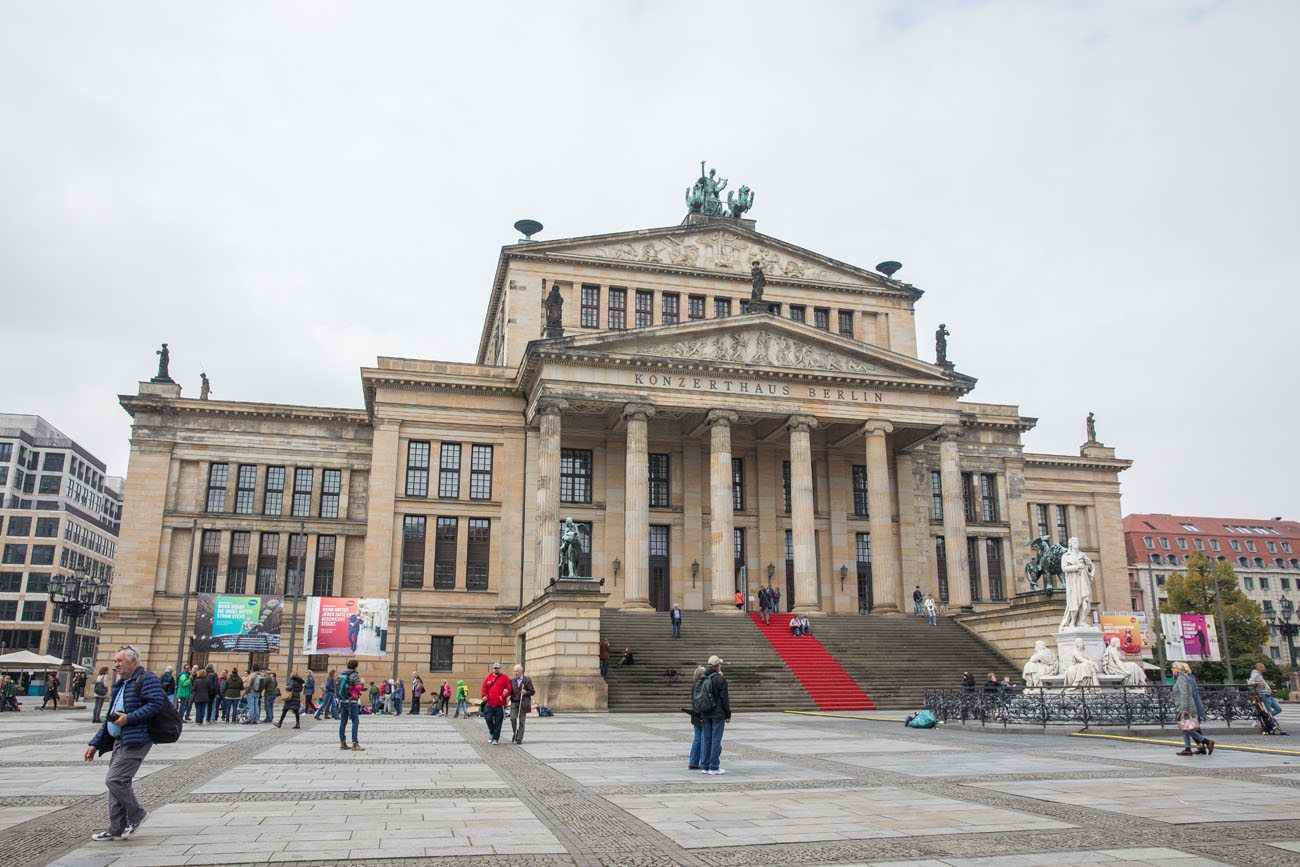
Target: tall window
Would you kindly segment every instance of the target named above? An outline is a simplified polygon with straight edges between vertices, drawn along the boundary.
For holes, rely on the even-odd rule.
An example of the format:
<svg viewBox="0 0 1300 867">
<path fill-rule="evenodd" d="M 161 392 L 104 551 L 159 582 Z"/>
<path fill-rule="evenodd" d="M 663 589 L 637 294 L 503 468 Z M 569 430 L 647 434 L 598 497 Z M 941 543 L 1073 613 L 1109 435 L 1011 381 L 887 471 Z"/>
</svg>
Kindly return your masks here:
<svg viewBox="0 0 1300 867">
<path fill-rule="evenodd" d="M 814 308 L 814 318 L 813 323 L 815 328 L 828 331 L 830 330 L 830 310 L 826 308 Z"/>
<path fill-rule="evenodd" d="M 428 488 L 430 451 L 430 443 L 426 441 L 408 441 L 408 450 L 406 484 L 405 493 L 407 497 L 428 497 Z"/>
<path fill-rule="evenodd" d="M 706 297 L 701 295 L 691 295 L 688 299 L 688 319 L 692 320 L 703 319 L 705 318 Z"/>
<path fill-rule="evenodd" d="M 853 319 L 853 311 L 847 310 L 840 310 L 838 313 L 838 331 L 840 335 L 849 338 L 854 338 Z"/>
<path fill-rule="evenodd" d="M 314 468 L 304 467 L 297 467 L 294 474 L 294 490 L 291 511 L 291 516 L 302 517 L 310 516 L 311 501 L 314 476 Z"/>
<path fill-rule="evenodd" d="M 282 466 L 271 466 L 267 468 L 266 487 L 264 493 L 263 514 L 269 516 L 278 516 L 282 514 L 283 496 L 286 477 L 286 468 Z"/>
<path fill-rule="evenodd" d="M 865 465 L 854 465 L 852 469 L 853 505 L 854 515 L 860 517 L 868 516 L 867 469 Z"/>
<path fill-rule="evenodd" d="M 443 671 L 451 671 L 453 667 L 454 636 L 431 636 L 430 658 L 429 667 L 430 672 Z"/>
<path fill-rule="evenodd" d="M 999 537 L 986 539 L 989 590 L 990 600 L 995 601 L 1003 601 L 1005 597 L 1003 567 L 1002 541 Z"/>
<path fill-rule="evenodd" d="M 468 518 L 467 542 L 466 591 L 486 591 L 489 585 L 490 520 L 485 518 Z"/>
<path fill-rule="evenodd" d="M 563 448 L 561 455 L 560 499 L 563 503 L 590 503 L 592 496 L 592 450 Z"/>
<path fill-rule="evenodd" d="M 251 536 L 250 531 L 233 531 L 231 535 L 225 590 L 227 594 L 240 595 L 245 594 L 247 586 L 248 560 L 250 554 Z"/>
<path fill-rule="evenodd" d="M 974 499 L 972 495 L 972 474 L 963 472 L 961 476 L 964 514 L 967 522 L 975 522 L 977 518 Z"/>
<path fill-rule="evenodd" d="M 789 305 L 789 318 L 793 321 L 800 323 L 806 323 L 806 307 L 802 305 Z"/>
<path fill-rule="evenodd" d="M 279 547 L 279 533 L 263 532 L 260 536 L 258 561 L 255 585 L 255 593 L 259 595 L 274 594 L 277 574 L 277 563 Z"/>
<path fill-rule="evenodd" d="M 461 445 L 457 443 L 442 443 L 440 451 L 439 483 L 438 496 L 445 499 L 454 499 L 459 498 L 461 454 Z"/>
<path fill-rule="evenodd" d="M 285 586 L 287 596 L 302 596 L 305 585 L 304 577 L 307 548 L 307 534 L 290 534 Z"/>
<path fill-rule="evenodd" d="M 320 518 L 338 518 L 341 488 L 341 469 L 324 469 L 322 475 L 322 491 L 320 503 Z"/>
<path fill-rule="evenodd" d="M 732 479 L 733 511 L 744 511 L 745 505 L 744 462 L 742 458 L 732 458 Z"/>
<path fill-rule="evenodd" d="M 648 327 L 653 324 L 653 292 L 649 290 L 635 290 L 635 324 L 636 328 Z"/>
<path fill-rule="evenodd" d="M 945 538 L 940 536 L 935 538 L 936 564 L 936 570 L 939 598 L 943 602 L 949 602 L 949 593 Z"/>
<path fill-rule="evenodd" d="M 940 471 L 932 470 L 930 474 L 932 500 L 931 507 L 931 516 L 932 520 L 939 521 L 943 521 L 942 476 Z"/>
<path fill-rule="evenodd" d="M 982 600 L 980 585 L 979 539 L 975 537 L 967 537 L 967 559 L 969 572 L 970 590 L 970 597 L 973 602 Z"/>
<path fill-rule="evenodd" d="M 333 535 L 319 535 L 317 539 L 317 544 L 312 593 L 317 596 L 332 596 L 334 592 L 334 579 L 337 536 Z"/>
<path fill-rule="evenodd" d="M 228 479 L 228 463 L 214 463 L 210 464 L 206 508 L 206 512 L 223 512 L 225 508 L 226 494 L 226 487 Z"/>
<path fill-rule="evenodd" d="M 732 302 L 730 298 L 714 298 L 714 318 L 725 318 L 732 315 Z"/>
<path fill-rule="evenodd" d="M 855 533 L 856 562 L 861 563 L 871 563 L 871 553 L 870 534 L 866 532 Z"/>
<path fill-rule="evenodd" d="M 419 589 L 423 587 L 424 581 L 426 517 L 418 515 L 405 515 L 403 522 L 403 533 L 401 575 L 401 587 L 409 589 Z"/>
<path fill-rule="evenodd" d="M 784 512 L 791 513 L 791 462 L 787 460 L 782 463 L 783 504 Z"/>
<path fill-rule="evenodd" d="M 217 575 L 222 533 L 218 530 L 202 530 L 200 553 L 195 593 L 215 593 L 217 589 Z"/>
<path fill-rule="evenodd" d="M 581 314 L 580 323 L 582 327 L 598 328 L 599 322 L 600 287 L 596 285 L 583 284 L 581 288 Z"/>
<path fill-rule="evenodd" d="M 616 330 L 626 330 L 627 290 L 621 287 L 610 287 L 608 291 L 608 311 L 607 324 L 609 329 Z"/>
<path fill-rule="evenodd" d="M 471 467 L 470 500 L 491 500 L 492 493 L 493 446 L 475 443 L 471 448 Z"/>
<path fill-rule="evenodd" d="M 999 518 L 998 499 L 997 495 L 996 476 L 992 474 L 981 474 L 979 478 L 980 482 L 980 500 L 981 520 L 985 522 L 997 522 Z"/>
<path fill-rule="evenodd" d="M 239 465 L 237 472 L 237 478 L 235 512 L 239 514 L 253 514 L 255 506 L 255 494 L 257 470 L 256 465 Z"/>
<path fill-rule="evenodd" d="M 44 622 L 46 615 L 46 601 L 42 600 L 41 601 L 27 600 L 23 604 L 21 620 L 31 622 Z"/>
<path fill-rule="evenodd" d="M 436 527 L 434 565 L 434 589 L 445 590 L 454 589 L 456 576 L 458 519 L 454 517 L 438 517 Z"/>
<path fill-rule="evenodd" d="M 1035 510 L 1035 522 L 1037 526 L 1037 537 L 1047 536 L 1050 540 L 1050 529 L 1048 513 L 1048 506 L 1044 504 L 1036 504 L 1034 508 Z"/>
<path fill-rule="evenodd" d="M 1068 517 L 1067 507 L 1059 504 L 1056 508 L 1056 526 L 1059 544 L 1067 545 L 1069 536 Z"/>
<path fill-rule="evenodd" d="M 648 455 L 649 464 L 648 471 L 648 481 L 649 507 L 669 507 L 669 454 L 652 453 Z"/>
<path fill-rule="evenodd" d="M 662 324 L 677 324 L 680 320 L 680 295 L 676 293 L 663 292 L 661 296 L 661 305 L 662 309 L 661 320 Z"/>
</svg>

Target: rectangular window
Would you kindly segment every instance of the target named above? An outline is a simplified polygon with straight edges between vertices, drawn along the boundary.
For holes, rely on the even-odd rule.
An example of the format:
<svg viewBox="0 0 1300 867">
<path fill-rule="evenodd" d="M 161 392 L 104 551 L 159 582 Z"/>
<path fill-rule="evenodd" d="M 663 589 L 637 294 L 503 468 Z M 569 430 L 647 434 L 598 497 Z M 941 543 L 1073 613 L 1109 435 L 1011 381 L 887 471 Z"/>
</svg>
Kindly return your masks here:
<svg viewBox="0 0 1300 867">
<path fill-rule="evenodd" d="M 1186 539 L 1182 537 L 1178 537 L 1176 540 L 1177 545 L 1179 549 L 1184 551 L 1188 550 L 1188 545 Z"/>
<path fill-rule="evenodd" d="M 269 516 L 278 516 L 282 514 L 283 495 L 286 476 L 286 469 L 282 466 L 272 466 L 267 468 L 266 481 L 266 487 L 264 493 L 263 514 Z"/>
<path fill-rule="evenodd" d="M 11 537 L 28 537 L 31 533 L 31 517 L 27 516 L 10 516 L 8 523 L 8 530 L 7 534 Z"/>
<path fill-rule="evenodd" d="M 981 520 L 987 523 L 1000 521 L 999 513 L 996 478 L 995 474 L 980 474 L 980 499 Z"/>
<path fill-rule="evenodd" d="M 1216 539 L 1209 540 L 1209 545 L 1212 550 L 1217 552 L 1221 550 L 1219 541 Z M 1287 543 L 1283 543 L 1283 550 L 1289 552 L 1290 548 Z"/>
<path fill-rule="evenodd" d="M 815 328 L 827 331 L 830 331 L 830 310 L 826 308 L 814 308 L 814 319 L 813 323 Z"/>
<path fill-rule="evenodd" d="M 1261 591 L 1265 591 L 1269 589 L 1269 578 L 1264 576 L 1260 576 L 1258 580 L 1259 580 L 1259 588 Z"/>
<path fill-rule="evenodd" d="M 593 328 L 599 328 L 600 287 L 597 285 L 583 284 L 581 288 L 581 310 L 580 323 L 582 327 Z"/>
<path fill-rule="evenodd" d="M 783 505 L 784 511 L 787 514 L 791 512 L 791 462 L 787 460 L 782 462 Z"/>
<path fill-rule="evenodd" d="M 742 458 L 732 458 L 732 480 L 733 508 L 734 512 L 745 511 L 744 463 Z"/>
<path fill-rule="evenodd" d="M 948 573 L 947 571 L 945 538 L 941 536 L 935 538 L 936 564 L 938 592 L 940 601 L 945 603 L 949 601 Z"/>
<path fill-rule="evenodd" d="M 47 593 L 49 582 L 51 575 L 47 572 L 29 572 L 27 576 L 26 587 L 26 593 Z"/>
<path fill-rule="evenodd" d="M 46 494 L 55 494 L 59 493 L 61 486 L 61 477 L 56 475 L 42 475 L 39 479 L 39 483 L 37 493 Z"/>
<path fill-rule="evenodd" d="M 688 297 L 688 319 L 692 320 L 705 319 L 706 296 L 701 295 L 692 295 Z"/>
<path fill-rule="evenodd" d="M 0 600 L 0 621 L 13 621 L 17 620 L 18 600 Z"/>
<path fill-rule="evenodd" d="M 1056 525 L 1059 543 L 1062 545 L 1067 545 L 1069 536 L 1068 517 L 1067 506 L 1058 505 L 1056 508 Z"/>
<path fill-rule="evenodd" d="M 649 557 L 667 557 L 669 553 L 669 535 L 670 527 L 666 525 L 649 525 Z"/>
<path fill-rule="evenodd" d="M 322 535 L 317 537 L 317 544 L 312 593 L 317 596 L 332 596 L 334 592 L 334 578 L 337 537 L 333 535 Z"/>
<path fill-rule="evenodd" d="M 246 593 L 248 568 L 248 558 L 250 553 L 251 535 L 250 531 L 233 531 L 231 535 L 225 591 L 227 594 L 240 595 Z"/>
<path fill-rule="evenodd" d="M 46 602 L 43 600 L 28 600 L 23 603 L 21 620 L 31 622 L 44 622 L 46 614 Z"/>
<path fill-rule="evenodd" d="M 967 537 L 967 556 L 969 573 L 971 600 L 975 602 L 981 601 L 979 548 L 979 539 L 975 537 Z"/>
<path fill-rule="evenodd" d="M 648 327 L 653 324 L 653 292 L 648 290 L 635 290 L 635 326 L 639 328 Z"/>
<path fill-rule="evenodd" d="M 1265 541 L 1266 550 L 1270 553 L 1278 553 L 1274 542 L 1270 541 Z"/>
<path fill-rule="evenodd" d="M 217 530 L 202 530 L 199 561 L 195 589 L 196 593 L 215 593 L 217 589 L 217 577 L 218 563 L 221 545 L 221 532 Z"/>
<path fill-rule="evenodd" d="M 305 517 L 310 515 L 311 501 L 314 476 L 313 468 L 297 467 L 294 474 L 294 489 L 291 516 Z"/>
<path fill-rule="evenodd" d="M 648 483 L 649 507 L 667 508 L 669 504 L 669 454 L 651 453 L 648 457 Z"/>
<path fill-rule="evenodd" d="M 792 305 L 789 306 L 789 317 L 793 322 L 806 323 L 806 307 L 802 305 Z"/>
<path fill-rule="evenodd" d="M 1255 543 L 1251 540 L 1245 540 L 1246 549 L 1250 552 L 1256 552 L 1257 550 Z"/>
<path fill-rule="evenodd" d="M 838 313 L 838 331 L 840 335 L 849 338 L 854 338 L 854 316 L 853 311 L 845 310 L 840 310 Z"/>
<path fill-rule="evenodd" d="M 725 318 L 732 316 L 732 300 L 729 298 L 714 298 L 714 318 Z"/>
<path fill-rule="evenodd" d="M 1167 537 L 1160 537 L 1159 541 L 1160 547 L 1164 550 L 1170 550 L 1171 546 Z"/>
<path fill-rule="evenodd" d="M 467 550 L 466 591 L 486 591 L 489 587 L 489 564 L 491 528 L 489 519 L 481 518 L 469 518 L 467 530 Z"/>
<path fill-rule="evenodd" d="M 871 554 L 870 533 L 860 532 L 855 534 L 856 563 L 871 563 Z"/>
<path fill-rule="evenodd" d="M 454 636 L 431 636 L 429 667 L 430 672 L 447 671 L 452 671 L 453 667 Z"/>
<path fill-rule="evenodd" d="M 21 591 L 22 576 L 22 572 L 0 572 L 0 593 L 17 593 Z"/>
<path fill-rule="evenodd" d="M 1229 542 L 1231 549 L 1235 552 L 1240 552 L 1241 548 L 1239 542 L 1236 540 L 1230 540 Z"/>
<path fill-rule="evenodd" d="M 1154 541 L 1152 537 L 1147 536 L 1143 537 L 1143 541 L 1145 548 L 1150 549 L 1155 549 Z"/>
<path fill-rule="evenodd" d="M 286 568 L 285 596 L 304 596 L 305 582 L 305 571 L 307 548 L 307 534 L 289 534 L 289 547 Z"/>
<path fill-rule="evenodd" d="M 490 500 L 492 496 L 493 445 L 473 444 L 471 448 L 471 467 L 470 500 Z"/>
<path fill-rule="evenodd" d="M 443 499 L 455 499 L 459 498 L 461 454 L 461 443 L 442 443 L 440 450 L 439 483 L 438 496 Z"/>
<path fill-rule="evenodd" d="M 561 476 L 560 497 L 562 503 L 590 503 L 592 498 L 592 451 L 588 450 L 564 448 L 561 455 Z"/>
<path fill-rule="evenodd" d="M 626 330 L 627 290 L 621 287 L 610 287 L 608 294 L 608 313 L 607 324 L 609 329 L 616 330 Z"/>
<path fill-rule="evenodd" d="M 853 515 L 860 517 L 868 517 L 867 469 L 865 465 L 854 465 L 852 469 Z"/>
<path fill-rule="evenodd" d="M 228 479 L 228 463 L 212 463 L 209 468 L 209 475 L 206 508 L 206 512 L 223 512 L 225 508 L 226 493 L 225 489 Z"/>
<path fill-rule="evenodd" d="M 430 448 L 430 443 L 426 441 L 408 441 L 408 448 L 407 469 L 405 495 L 409 497 L 427 497 L 428 491 Z"/>
<path fill-rule="evenodd" d="M 421 589 L 424 585 L 426 522 L 426 516 L 406 515 L 403 521 L 403 534 L 401 576 L 401 587 L 408 589 Z"/>
<path fill-rule="evenodd" d="M 54 551 L 55 549 L 53 545 L 33 545 L 30 561 L 31 565 L 52 565 L 54 562 Z M 77 555 L 79 559 L 82 555 Z"/>
<path fill-rule="evenodd" d="M 1037 537 L 1050 537 L 1050 531 L 1048 513 L 1048 506 L 1043 504 L 1036 504 L 1034 508 L 1037 528 Z"/>
<path fill-rule="evenodd" d="M 455 588 L 457 560 L 457 545 L 458 519 L 454 517 L 438 517 L 436 527 L 434 577 L 434 589 L 451 590 Z"/>
<path fill-rule="evenodd" d="M 12 459 L 12 444 L 7 442 L 3 443 L 0 443 L 0 462 L 7 463 Z"/>
<path fill-rule="evenodd" d="M 319 510 L 321 518 L 338 518 L 341 492 L 341 480 L 342 472 L 338 469 L 324 469 L 322 473 L 322 491 Z"/>
<path fill-rule="evenodd" d="M 965 518 L 967 522 L 972 523 L 977 520 L 974 498 L 972 496 L 972 473 L 961 473 L 962 485 L 963 503 Z"/>
<path fill-rule="evenodd" d="M 990 538 L 986 540 L 988 572 L 989 593 L 991 601 L 1003 601 L 1005 597 L 1003 567 L 1002 540 L 998 538 Z"/>
<path fill-rule="evenodd" d="M 661 296 L 661 320 L 662 324 L 677 324 L 680 320 L 680 295 L 676 293 L 663 292 Z"/>
<path fill-rule="evenodd" d="M 930 471 L 931 493 L 931 519 L 935 521 L 943 521 L 942 481 L 942 476 L 940 471 L 936 470 Z"/>
<path fill-rule="evenodd" d="M 1241 580 L 1242 581 L 1242 585 L 1245 590 L 1254 590 L 1254 585 L 1253 578 L 1249 576 L 1243 576 Z"/>
<path fill-rule="evenodd" d="M 1203 540 L 1198 537 L 1193 539 L 1193 544 L 1196 549 L 1200 551 L 1205 550 L 1205 546 Z"/>
<path fill-rule="evenodd" d="M 256 580 L 254 590 L 257 595 L 267 595 L 274 594 L 276 585 L 277 573 L 277 563 L 279 547 L 279 533 L 261 532 L 260 537 Z"/>
<path fill-rule="evenodd" d="M 255 494 L 257 470 L 256 465 L 239 465 L 237 470 L 235 512 L 239 514 L 253 514 L 255 505 Z"/>
</svg>

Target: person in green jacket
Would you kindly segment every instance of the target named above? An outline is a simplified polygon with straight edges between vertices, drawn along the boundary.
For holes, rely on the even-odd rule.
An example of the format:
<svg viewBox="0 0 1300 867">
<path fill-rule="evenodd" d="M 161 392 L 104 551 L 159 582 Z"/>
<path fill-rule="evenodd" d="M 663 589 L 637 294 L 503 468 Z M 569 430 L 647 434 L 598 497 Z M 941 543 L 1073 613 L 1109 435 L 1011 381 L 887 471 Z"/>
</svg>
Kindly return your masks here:
<svg viewBox="0 0 1300 867">
<path fill-rule="evenodd" d="M 466 683 L 462 680 L 458 680 L 455 693 L 456 694 L 457 704 L 454 719 L 463 716 L 467 718 L 468 714 L 467 710 L 468 690 Z"/>
<path fill-rule="evenodd" d="M 178 701 L 178 707 L 185 722 L 190 721 L 190 710 L 192 701 L 193 687 L 192 676 L 188 670 L 183 670 L 178 679 L 176 696 Z"/>
</svg>

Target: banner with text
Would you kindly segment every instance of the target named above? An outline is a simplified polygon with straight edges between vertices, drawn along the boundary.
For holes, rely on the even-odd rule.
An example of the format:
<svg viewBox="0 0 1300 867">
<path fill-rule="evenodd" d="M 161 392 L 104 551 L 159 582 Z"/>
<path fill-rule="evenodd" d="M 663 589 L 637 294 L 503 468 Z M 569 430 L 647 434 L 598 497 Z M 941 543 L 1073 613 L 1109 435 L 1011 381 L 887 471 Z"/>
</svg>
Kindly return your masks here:
<svg viewBox="0 0 1300 867">
<path fill-rule="evenodd" d="M 278 651 L 283 613 L 283 596 L 243 596 L 200 593 L 197 597 L 197 610 L 193 646 L 195 652 L 219 652 L 266 653 Z"/>
<path fill-rule="evenodd" d="M 1148 659 L 1153 658 L 1153 637 L 1148 634 L 1145 611 L 1102 611 L 1096 614 L 1097 624 L 1103 633 L 1103 640 L 1108 645 L 1112 637 L 1120 640 L 1120 648 L 1126 655 Z"/>
<path fill-rule="evenodd" d="M 307 598 L 303 651 L 308 654 L 326 654 L 364 656 L 383 656 L 386 651 L 388 627 L 389 603 L 388 598 L 314 597 Z"/>
<path fill-rule="evenodd" d="M 1161 623 L 1164 634 L 1166 655 L 1170 661 L 1200 662 L 1209 661 L 1220 661 L 1221 657 L 1214 617 L 1210 615 L 1192 614 L 1161 614 Z"/>
</svg>

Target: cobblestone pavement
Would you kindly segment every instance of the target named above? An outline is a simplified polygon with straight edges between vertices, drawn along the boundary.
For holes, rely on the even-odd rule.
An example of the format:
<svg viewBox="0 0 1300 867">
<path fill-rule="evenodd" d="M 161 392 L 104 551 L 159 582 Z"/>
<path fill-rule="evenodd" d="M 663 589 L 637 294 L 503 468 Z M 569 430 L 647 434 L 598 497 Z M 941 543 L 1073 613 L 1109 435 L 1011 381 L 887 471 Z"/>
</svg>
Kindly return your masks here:
<svg viewBox="0 0 1300 867">
<path fill-rule="evenodd" d="M 0 863 L 87 866 L 288 863 L 298 864 L 589 865 L 727 865 L 878 864 L 977 867 L 1086 864 L 1169 865 L 1300 863 L 1300 738 L 1264 738 L 1245 729 L 1218 740 L 1263 751 L 1217 750 L 1213 757 L 1178 757 L 1175 746 L 951 726 L 916 732 L 890 720 L 774 713 L 739 715 L 726 730 L 722 777 L 686 769 L 691 728 L 684 715 L 565 715 L 529 721 L 526 745 L 489 745 L 482 721 L 405 716 L 362 719 L 363 753 L 337 749 L 337 724 L 307 720 L 299 731 L 261 725 L 188 727 L 179 744 L 156 746 L 143 766 L 136 790 L 152 814 L 130 842 L 93 843 L 87 837 L 106 823 L 105 759 L 88 766 L 79 759 L 92 727 L 84 713 L 0 715 Z"/>
</svg>

